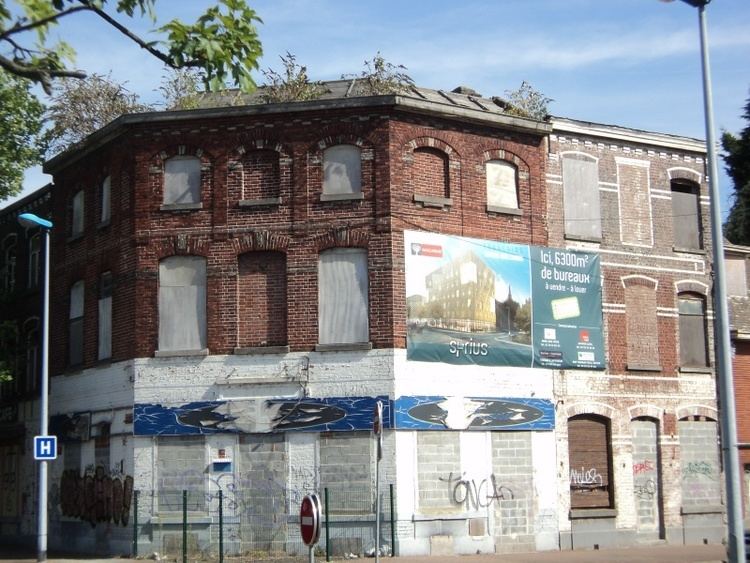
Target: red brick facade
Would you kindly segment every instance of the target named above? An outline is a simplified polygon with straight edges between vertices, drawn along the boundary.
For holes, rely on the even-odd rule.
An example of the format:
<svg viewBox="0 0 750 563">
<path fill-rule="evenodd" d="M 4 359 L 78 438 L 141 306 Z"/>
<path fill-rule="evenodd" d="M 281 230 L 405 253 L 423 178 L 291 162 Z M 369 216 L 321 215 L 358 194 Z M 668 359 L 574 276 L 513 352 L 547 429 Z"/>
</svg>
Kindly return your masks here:
<svg viewBox="0 0 750 563">
<path fill-rule="evenodd" d="M 401 229 L 417 229 L 521 243 L 545 244 L 544 137 L 488 127 L 473 127 L 438 118 L 419 117 L 392 109 L 392 113 L 342 109 L 304 113 L 172 121 L 147 120 L 127 128 L 118 138 L 55 172 L 53 220 L 65 224 L 72 195 L 82 187 L 85 192 L 85 234 L 75 241 L 56 235 L 53 250 L 56 277 L 63 281 L 54 285 L 52 321 L 61 328 L 67 325 L 70 286 L 78 280 L 85 279 L 85 367 L 96 363 L 98 278 L 104 270 L 114 273 L 112 361 L 153 356 L 158 346 L 158 261 L 173 255 L 195 255 L 207 258 L 207 333 L 209 354 L 227 354 L 237 348 L 288 344 L 292 351 L 312 350 L 317 342 L 317 268 L 319 252 L 332 247 L 358 247 L 368 249 L 370 339 L 374 348 L 405 347 L 406 327 Z M 361 199 L 322 200 L 323 150 L 338 144 L 351 144 L 361 149 Z M 200 158 L 200 204 L 188 209 L 163 208 L 164 161 L 176 155 Z M 518 168 L 519 216 L 487 212 L 485 166 L 489 159 L 506 159 Z M 112 176 L 112 218 L 109 226 L 96 227 L 97 187 L 106 175 Z M 255 304 L 245 294 L 251 276 L 263 276 L 263 284 L 283 289 L 271 303 Z M 67 330 L 52 332 L 51 352 L 53 374 L 67 370 Z M 266 273 L 252 265 L 255 252 L 282 258 L 270 261 Z M 414 197 L 422 194 L 451 199 L 446 206 L 425 205 Z M 445 191 L 425 194 L 424 179 L 444 186 Z"/>
</svg>

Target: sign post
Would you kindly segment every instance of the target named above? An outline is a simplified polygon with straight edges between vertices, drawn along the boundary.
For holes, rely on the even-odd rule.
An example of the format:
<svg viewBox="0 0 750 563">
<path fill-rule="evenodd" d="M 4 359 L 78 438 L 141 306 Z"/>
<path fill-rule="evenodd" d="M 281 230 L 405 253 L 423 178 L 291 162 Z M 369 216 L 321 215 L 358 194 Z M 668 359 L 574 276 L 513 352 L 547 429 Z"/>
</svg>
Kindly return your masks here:
<svg viewBox="0 0 750 563">
<path fill-rule="evenodd" d="M 376 522 L 375 539 L 375 551 L 376 563 L 380 562 L 380 481 L 379 468 L 382 457 L 382 438 L 383 416 L 383 405 L 382 401 L 378 400 L 375 405 L 373 416 L 373 432 L 376 442 L 376 448 L 377 452 L 376 459 L 376 497 L 375 518 Z"/>
<path fill-rule="evenodd" d="M 302 540 L 309 548 L 309 562 L 314 563 L 314 546 L 318 541 L 320 536 L 321 512 L 321 503 L 317 494 L 309 494 L 304 497 L 301 504 L 300 513 L 300 529 Z"/>
</svg>

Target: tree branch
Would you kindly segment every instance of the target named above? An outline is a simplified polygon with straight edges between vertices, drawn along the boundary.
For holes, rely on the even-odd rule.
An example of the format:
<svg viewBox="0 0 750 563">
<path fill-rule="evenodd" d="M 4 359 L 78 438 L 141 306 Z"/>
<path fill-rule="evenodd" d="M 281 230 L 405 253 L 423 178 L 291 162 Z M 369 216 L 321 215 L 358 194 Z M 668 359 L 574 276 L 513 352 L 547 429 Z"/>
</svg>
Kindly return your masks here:
<svg viewBox="0 0 750 563">
<path fill-rule="evenodd" d="M 90 3 L 89 0 L 79 0 L 85 7 L 93 12 L 103 19 L 109 24 L 134 42 L 139 46 L 172 68 L 178 68 L 168 55 L 150 45 L 138 36 L 133 33 L 126 27 L 121 24 L 104 11 Z M 184 66 L 190 66 L 189 62 Z"/>
<path fill-rule="evenodd" d="M 0 39 L 4 39 L 12 35 L 30 30 L 52 23 L 65 16 L 80 11 L 89 10 L 90 8 L 86 6 L 77 6 L 59 12 L 51 16 L 33 21 L 25 25 L 20 25 L 18 22 L 0 35 Z"/>
<path fill-rule="evenodd" d="M 83 79 L 87 76 L 85 72 L 76 70 L 74 71 L 62 69 L 48 69 L 36 67 L 13 61 L 1 55 L 0 56 L 0 67 L 13 74 L 40 83 L 47 94 L 50 95 L 52 91 L 50 79 L 63 77 Z"/>
</svg>

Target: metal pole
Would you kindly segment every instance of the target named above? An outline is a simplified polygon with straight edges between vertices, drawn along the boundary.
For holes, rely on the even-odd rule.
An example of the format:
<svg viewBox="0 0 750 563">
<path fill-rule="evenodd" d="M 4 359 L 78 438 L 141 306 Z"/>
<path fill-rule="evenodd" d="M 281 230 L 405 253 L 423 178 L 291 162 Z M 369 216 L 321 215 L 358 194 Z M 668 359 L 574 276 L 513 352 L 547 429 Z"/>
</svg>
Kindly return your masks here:
<svg viewBox="0 0 750 563">
<path fill-rule="evenodd" d="M 395 521 L 394 498 L 394 487 L 393 483 L 389 483 L 390 503 L 390 513 L 391 535 L 391 557 L 395 557 Z"/>
<path fill-rule="evenodd" d="M 325 530 L 326 552 L 326 561 L 329 562 L 331 558 L 331 550 L 329 532 L 329 491 L 328 487 L 324 487 L 324 497 L 325 519 Z"/>
<path fill-rule="evenodd" d="M 223 548 L 223 493 L 222 489 L 219 489 L 218 497 L 219 521 L 219 563 L 223 563 L 224 559 Z"/>
<path fill-rule="evenodd" d="M 720 414 L 727 503 L 729 560 L 733 563 L 745 562 L 744 533 L 741 504 L 741 491 L 738 470 L 739 465 L 737 443 L 735 401 L 730 344 L 729 321 L 725 277 L 723 238 L 718 179 L 718 170 L 713 118 L 713 108 L 706 24 L 705 7 L 709 0 L 698 6 L 706 136 L 709 178 L 710 200 L 714 270 L 714 312 L 715 316 L 714 327 L 716 362 L 720 393 Z"/>
<path fill-rule="evenodd" d="M 49 337 L 49 285 L 50 250 L 50 228 L 44 228 L 44 243 L 45 247 L 44 258 L 44 277 L 42 313 L 43 317 L 42 330 L 41 386 L 40 413 L 40 436 L 48 436 L 48 405 L 49 383 L 48 363 L 49 351 L 48 347 Z M 39 466 L 38 499 L 38 544 L 37 561 L 42 562 L 47 560 L 47 493 L 48 469 L 46 460 L 41 460 Z"/>
<path fill-rule="evenodd" d="M 375 551 L 376 563 L 380 563 L 380 474 L 380 457 L 376 454 L 376 503 L 375 512 L 376 510 L 375 518 L 376 522 L 375 539 Z M 376 446 L 376 450 L 379 443 L 380 438 L 378 434 L 375 434 Z"/>
<path fill-rule="evenodd" d="M 136 558 L 138 557 L 138 506 L 139 490 L 134 490 L 133 516 L 133 557 Z"/>
<path fill-rule="evenodd" d="M 182 559 L 183 563 L 187 563 L 187 490 L 182 490 L 182 509 L 183 514 L 182 523 Z"/>
</svg>

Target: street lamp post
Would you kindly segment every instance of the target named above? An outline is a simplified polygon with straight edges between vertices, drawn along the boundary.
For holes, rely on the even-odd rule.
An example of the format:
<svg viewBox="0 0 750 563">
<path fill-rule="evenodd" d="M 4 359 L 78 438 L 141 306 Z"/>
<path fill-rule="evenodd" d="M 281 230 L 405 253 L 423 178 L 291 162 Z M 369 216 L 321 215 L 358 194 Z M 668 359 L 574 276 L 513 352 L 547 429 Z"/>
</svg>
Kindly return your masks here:
<svg viewBox="0 0 750 563">
<path fill-rule="evenodd" d="M 736 423 L 736 408 L 733 379 L 730 341 L 722 224 L 718 178 L 718 169 L 713 117 L 713 107 L 705 9 L 711 0 L 681 0 L 698 9 L 699 19 L 700 42 L 709 182 L 714 275 L 714 332 L 717 373 L 719 382 L 720 416 L 728 518 L 728 554 L 730 563 L 745 562 L 744 528 L 743 524 Z"/>
<path fill-rule="evenodd" d="M 31 213 L 23 213 L 18 216 L 18 220 L 21 225 L 28 228 L 40 227 L 44 233 L 44 266 L 43 301 L 42 314 L 43 318 L 42 329 L 41 385 L 40 412 L 40 435 L 44 437 L 48 435 L 48 406 L 49 384 L 48 364 L 49 320 L 49 278 L 50 256 L 50 232 L 53 225 L 51 221 L 39 217 Z M 47 555 L 47 460 L 43 459 L 39 461 L 37 550 L 37 561 L 47 561 Z"/>
</svg>

